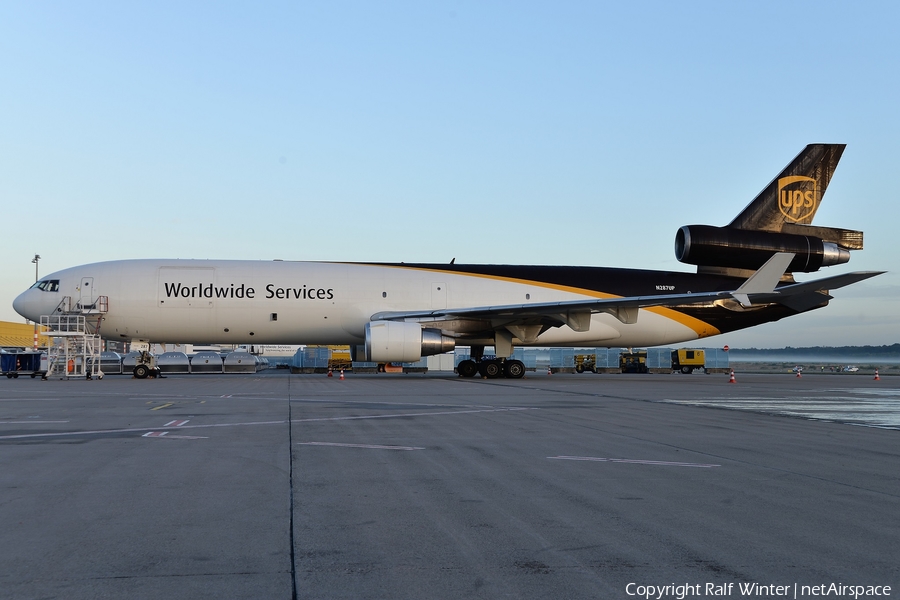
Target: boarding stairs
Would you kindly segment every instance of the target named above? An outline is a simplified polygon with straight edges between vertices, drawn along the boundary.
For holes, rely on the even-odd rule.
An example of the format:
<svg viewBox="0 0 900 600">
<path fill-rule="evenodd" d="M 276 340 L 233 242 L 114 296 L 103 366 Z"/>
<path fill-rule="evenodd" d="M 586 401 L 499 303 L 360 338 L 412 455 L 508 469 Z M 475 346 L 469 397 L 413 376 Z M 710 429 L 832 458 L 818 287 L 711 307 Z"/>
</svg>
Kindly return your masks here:
<svg viewBox="0 0 900 600">
<path fill-rule="evenodd" d="M 65 296 L 52 315 L 41 315 L 40 323 L 44 330 L 43 334 L 54 340 L 48 351 L 48 370 L 45 378 L 57 377 L 61 379 L 80 378 L 91 379 L 95 377 L 102 379 L 103 373 L 100 368 L 100 360 L 102 349 L 101 337 L 98 332 L 103 316 L 108 309 L 108 299 L 104 295 L 90 302 L 85 302 L 81 299 L 73 303 L 71 297 Z"/>
</svg>

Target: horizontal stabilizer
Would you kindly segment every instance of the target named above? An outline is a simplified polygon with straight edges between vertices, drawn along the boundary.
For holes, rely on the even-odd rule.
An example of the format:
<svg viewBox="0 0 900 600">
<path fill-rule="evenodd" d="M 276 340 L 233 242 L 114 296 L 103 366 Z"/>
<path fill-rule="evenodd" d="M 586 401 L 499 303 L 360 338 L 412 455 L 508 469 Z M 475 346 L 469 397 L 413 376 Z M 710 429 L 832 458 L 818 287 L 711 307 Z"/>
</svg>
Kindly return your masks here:
<svg viewBox="0 0 900 600">
<path fill-rule="evenodd" d="M 812 281 L 792 284 L 778 288 L 782 295 L 791 295 L 815 291 L 826 291 L 840 288 L 877 276 L 884 273 L 884 271 L 859 271 L 828 277 Z"/>
<path fill-rule="evenodd" d="M 826 305 L 832 297 L 826 293 L 822 292 L 807 292 L 788 296 L 779 300 L 779 303 L 792 309 L 798 312 L 804 312 Z"/>
</svg>

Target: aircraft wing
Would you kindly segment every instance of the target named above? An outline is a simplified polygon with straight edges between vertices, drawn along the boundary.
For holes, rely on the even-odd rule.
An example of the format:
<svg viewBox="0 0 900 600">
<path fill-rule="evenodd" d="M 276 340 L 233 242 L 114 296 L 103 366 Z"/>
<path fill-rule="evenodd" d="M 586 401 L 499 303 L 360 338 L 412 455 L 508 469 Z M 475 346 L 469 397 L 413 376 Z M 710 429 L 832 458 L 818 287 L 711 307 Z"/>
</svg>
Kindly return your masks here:
<svg viewBox="0 0 900 600">
<path fill-rule="evenodd" d="M 576 331 L 588 331 L 592 313 L 609 313 L 625 324 L 636 323 L 639 309 L 658 306 L 680 306 L 711 303 L 717 300 L 734 299 L 746 307 L 756 304 L 781 303 L 799 310 L 819 304 L 828 299 L 827 290 L 845 286 L 877 275 L 883 272 L 855 272 L 803 283 L 792 284 L 775 288 L 793 258 L 792 253 L 777 253 L 736 290 L 677 294 L 670 294 L 599 299 L 594 298 L 566 301 L 411 311 L 386 311 L 372 315 L 371 320 L 397 320 L 425 323 L 459 319 L 489 321 L 493 328 L 516 326 L 521 327 L 524 337 L 534 339 L 547 328 L 567 325 Z"/>
<path fill-rule="evenodd" d="M 718 299 L 731 298 L 731 292 L 709 292 L 707 293 L 639 296 L 603 299 L 590 299 L 567 301 L 505 305 L 414 311 L 381 312 L 372 316 L 372 320 L 442 321 L 455 318 L 482 319 L 510 318 L 523 320 L 557 316 L 568 313 L 589 313 L 607 312 L 613 314 L 626 323 L 636 322 L 637 309 L 655 306 L 678 305 L 708 303 Z"/>
</svg>

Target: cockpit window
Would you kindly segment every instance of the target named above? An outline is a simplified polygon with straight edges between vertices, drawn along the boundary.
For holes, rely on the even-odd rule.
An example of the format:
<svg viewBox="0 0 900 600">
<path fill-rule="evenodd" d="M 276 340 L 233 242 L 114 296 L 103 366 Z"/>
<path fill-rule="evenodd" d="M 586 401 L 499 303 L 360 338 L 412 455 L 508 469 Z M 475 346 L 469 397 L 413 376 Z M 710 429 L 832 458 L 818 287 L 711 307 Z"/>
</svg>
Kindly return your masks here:
<svg viewBox="0 0 900 600">
<path fill-rule="evenodd" d="M 50 292 L 57 292 L 59 289 L 59 280 L 44 280 L 35 283 L 32 287 L 43 291 Z"/>
</svg>

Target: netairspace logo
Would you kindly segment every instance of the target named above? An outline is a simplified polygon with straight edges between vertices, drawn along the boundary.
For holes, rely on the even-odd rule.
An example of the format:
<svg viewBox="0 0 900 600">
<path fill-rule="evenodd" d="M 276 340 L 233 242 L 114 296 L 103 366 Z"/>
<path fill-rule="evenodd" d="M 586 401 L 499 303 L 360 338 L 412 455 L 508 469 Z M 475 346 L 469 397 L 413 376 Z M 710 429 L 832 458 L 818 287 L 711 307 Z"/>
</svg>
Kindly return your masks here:
<svg viewBox="0 0 900 600">
<path fill-rule="evenodd" d="M 846 598 L 885 597 L 891 596 L 892 586 L 878 585 L 847 585 L 839 582 L 819 585 L 781 584 L 765 584 L 741 582 L 737 583 L 732 582 L 721 584 L 712 583 L 653 585 L 646 585 L 630 582 L 625 589 L 627 596 L 658 600 L 672 598 L 680 600 L 690 597 L 707 596 L 720 597 L 731 596 L 754 597 L 785 597 L 795 599 L 809 597 L 825 597 L 829 596 Z"/>
</svg>

